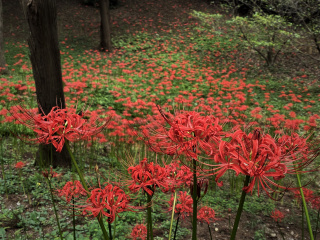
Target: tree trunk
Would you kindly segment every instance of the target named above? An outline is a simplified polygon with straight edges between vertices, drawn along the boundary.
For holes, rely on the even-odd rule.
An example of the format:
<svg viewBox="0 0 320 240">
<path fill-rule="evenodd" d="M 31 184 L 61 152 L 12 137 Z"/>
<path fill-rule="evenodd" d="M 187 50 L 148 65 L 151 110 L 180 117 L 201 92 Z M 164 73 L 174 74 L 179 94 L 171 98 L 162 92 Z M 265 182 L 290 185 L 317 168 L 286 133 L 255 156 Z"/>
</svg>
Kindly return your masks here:
<svg viewBox="0 0 320 240">
<path fill-rule="evenodd" d="M 4 53 L 4 49 L 3 32 L 3 19 L 2 0 L 0 0 L 0 74 L 7 73 L 6 63 Z"/>
<path fill-rule="evenodd" d="M 110 17 L 109 0 L 100 0 L 100 15 L 101 19 L 100 30 L 100 50 L 102 51 L 106 51 L 106 50 L 110 52 L 112 50 L 111 41 L 111 36 Z"/>
<path fill-rule="evenodd" d="M 30 52 L 30 59 L 32 64 L 33 74 L 35 80 L 37 100 L 39 107 L 39 112 L 43 114 L 48 114 L 54 106 L 58 106 L 61 108 L 65 108 L 65 101 L 63 89 L 60 54 L 58 39 L 56 11 L 56 0 L 22 0 L 23 5 L 30 30 L 30 36 L 28 41 Z M 39 151 L 37 155 L 36 164 L 40 164 L 56 166 L 71 166 L 71 160 L 66 148 L 65 146 L 59 155 L 53 146 L 48 146 L 40 145 Z"/>
</svg>

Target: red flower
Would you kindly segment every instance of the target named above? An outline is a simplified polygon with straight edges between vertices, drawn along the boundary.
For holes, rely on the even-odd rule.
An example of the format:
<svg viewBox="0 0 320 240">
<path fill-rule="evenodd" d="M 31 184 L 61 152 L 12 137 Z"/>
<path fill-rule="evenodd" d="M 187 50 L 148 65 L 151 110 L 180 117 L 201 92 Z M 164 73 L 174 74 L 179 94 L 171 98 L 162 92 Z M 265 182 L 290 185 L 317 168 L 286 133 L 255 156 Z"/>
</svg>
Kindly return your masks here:
<svg viewBox="0 0 320 240">
<path fill-rule="evenodd" d="M 181 186 L 190 186 L 193 180 L 193 174 L 190 169 L 190 168 L 185 165 L 182 164 L 178 161 L 170 164 L 165 168 L 167 172 L 168 180 L 170 187 L 171 191 L 173 192 L 175 188 L 179 188 Z M 196 174 L 199 175 L 199 173 Z"/>
<path fill-rule="evenodd" d="M 216 168 L 220 170 L 214 173 L 217 174 L 216 181 L 224 174 L 226 170 L 230 169 L 234 170 L 237 174 L 241 173 L 252 178 L 249 185 L 243 188 L 244 191 L 252 193 L 256 183 L 257 185 L 258 195 L 260 190 L 260 185 L 270 197 L 269 190 L 273 191 L 270 185 L 273 185 L 281 188 L 285 188 L 271 181 L 268 177 L 272 177 L 274 180 L 278 180 L 284 177 L 287 172 L 287 166 L 280 161 L 281 151 L 273 138 L 269 134 L 262 135 L 261 131 L 256 130 L 248 135 L 240 130 L 238 130 L 232 134 L 230 143 L 225 143 L 221 142 L 219 148 L 219 154 L 215 157 L 215 161 L 222 164 L 222 166 Z"/>
<path fill-rule="evenodd" d="M 180 191 L 178 194 L 176 201 L 175 209 L 175 213 L 178 213 L 183 219 L 191 215 L 193 211 L 193 200 L 191 196 L 185 191 Z M 174 196 L 172 194 L 170 201 L 169 199 L 169 204 L 170 206 L 169 211 L 172 211 L 173 204 L 174 200 Z"/>
<path fill-rule="evenodd" d="M 127 196 L 123 190 L 116 186 L 113 186 L 109 183 L 105 188 L 101 189 L 102 188 L 97 188 L 92 190 L 90 196 L 87 200 L 87 205 L 82 206 L 83 210 L 83 214 L 96 217 L 102 215 L 108 216 L 107 222 L 111 223 L 115 220 L 115 216 L 119 213 L 129 210 L 129 205 L 128 207 L 129 200 L 129 196 Z M 89 215 L 88 212 L 92 212 Z"/>
<path fill-rule="evenodd" d="M 131 175 L 132 179 L 129 183 L 130 184 L 129 188 L 131 192 L 136 193 L 142 188 L 147 194 L 152 195 L 156 188 L 159 187 L 163 192 L 167 192 L 169 189 L 167 173 L 166 169 L 152 162 L 150 163 L 147 162 L 147 158 L 145 158 L 136 166 L 132 166 L 128 168 L 128 173 Z"/>
<path fill-rule="evenodd" d="M 215 153 L 222 134 L 222 128 L 219 124 L 219 119 L 212 116 L 203 116 L 202 113 L 191 111 L 181 111 L 174 116 L 165 113 L 158 107 L 159 110 L 162 117 L 169 126 L 169 129 L 166 129 L 161 121 L 156 122 L 150 129 L 143 128 L 143 133 L 147 140 L 147 144 L 156 152 L 162 152 L 171 155 L 185 155 L 192 158 L 197 159 L 200 154 L 205 153 L 208 157 Z"/>
<path fill-rule="evenodd" d="M 33 140 L 43 144 L 53 144 L 53 145 L 59 153 L 62 150 L 65 140 L 74 141 L 86 139 L 98 133 L 104 128 L 106 123 L 99 127 L 93 127 L 93 123 L 96 119 L 87 120 L 83 118 L 83 113 L 82 116 L 76 114 L 76 109 L 61 109 L 57 107 L 53 107 L 51 111 L 47 115 L 35 114 L 19 106 L 10 111 L 14 118 L 15 118 L 22 124 L 26 126 L 38 134 L 37 138 Z"/>
<path fill-rule="evenodd" d="M 67 202 L 69 203 L 71 201 L 72 197 L 78 198 L 80 195 L 85 196 L 87 195 L 87 193 L 80 182 L 81 181 L 75 180 L 74 182 L 70 181 L 67 182 L 64 187 L 60 190 L 58 190 L 58 195 L 61 197 L 65 197 Z"/>
<path fill-rule="evenodd" d="M 131 235 L 130 233 L 130 238 L 132 238 L 134 240 L 145 240 L 147 237 L 147 229 L 145 225 L 143 224 L 137 224 L 132 230 Z"/>
<path fill-rule="evenodd" d="M 296 174 L 298 172 L 304 172 L 304 168 L 313 162 L 314 158 L 319 154 L 317 149 L 314 151 L 310 149 L 307 143 L 307 138 L 301 138 L 297 133 L 293 133 L 290 135 L 284 135 L 278 139 L 277 143 L 281 149 L 282 157 L 281 161 L 285 163 L 288 168 L 288 172 Z"/>
<path fill-rule="evenodd" d="M 21 161 L 15 164 L 15 168 L 20 169 L 24 167 L 25 165 L 25 163 L 24 163 Z"/>
<path fill-rule="evenodd" d="M 275 210 L 271 213 L 271 217 L 275 220 L 273 221 L 280 222 L 281 222 L 284 217 L 284 214 L 279 210 Z"/>
<path fill-rule="evenodd" d="M 312 201 L 313 197 L 314 199 L 313 192 L 313 191 L 309 189 L 302 187 L 303 194 L 306 201 L 308 202 Z M 293 192 L 295 196 L 294 197 L 299 200 L 301 199 L 301 194 L 300 189 L 294 189 Z"/>
<path fill-rule="evenodd" d="M 201 222 L 205 221 L 206 222 L 209 224 L 216 221 L 217 219 L 215 217 L 215 212 L 212 208 L 205 206 L 201 208 L 198 211 L 197 219 Z"/>
<path fill-rule="evenodd" d="M 314 197 L 310 200 L 311 204 L 311 206 L 312 208 L 317 210 L 320 211 L 320 196 L 315 196 L 317 197 Z"/>
<path fill-rule="evenodd" d="M 42 175 L 46 178 L 48 179 L 52 179 L 52 178 L 61 176 L 61 174 L 56 173 L 58 172 L 53 171 L 52 165 L 50 168 L 50 172 L 47 171 L 49 170 L 42 171 Z"/>
</svg>

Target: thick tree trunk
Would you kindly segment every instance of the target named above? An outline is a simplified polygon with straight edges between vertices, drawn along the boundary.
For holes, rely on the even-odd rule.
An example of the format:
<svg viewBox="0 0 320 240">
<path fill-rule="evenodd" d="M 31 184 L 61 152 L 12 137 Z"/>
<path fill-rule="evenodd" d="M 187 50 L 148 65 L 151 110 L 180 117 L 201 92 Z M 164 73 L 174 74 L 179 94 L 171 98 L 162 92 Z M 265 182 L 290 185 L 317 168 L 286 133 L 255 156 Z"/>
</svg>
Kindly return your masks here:
<svg viewBox="0 0 320 240">
<path fill-rule="evenodd" d="M 30 59 L 32 64 L 33 74 L 35 80 L 37 100 L 39 107 L 39 112 L 47 115 L 54 106 L 58 106 L 61 108 L 65 108 L 65 101 L 63 89 L 60 54 L 58 39 L 56 11 L 56 0 L 22 0 L 23 5 L 30 29 L 30 36 L 28 41 L 30 52 Z M 52 146 L 40 146 L 39 152 L 37 155 L 36 163 L 39 164 L 50 165 L 55 166 L 70 166 L 71 160 L 66 148 L 64 147 L 61 153 L 59 155 Z"/>
<path fill-rule="evenodd" d="M 112 50 L 111 41 L 111 36 L 110 17 L 109 0 L 100 0 L 100 15 L 101 19 L 100 30 L 100 50 L 105 51 L 107 51 L 106 50 L 110 52 Z"/>
<path fill-rule="evenodd" d="M 2 0 L 0 0 L 0 74 L 5 73 L 7 73 L 6 63 L 4 53 L 4 49 L 3 32 L 3 19 Z"/>
</svg>

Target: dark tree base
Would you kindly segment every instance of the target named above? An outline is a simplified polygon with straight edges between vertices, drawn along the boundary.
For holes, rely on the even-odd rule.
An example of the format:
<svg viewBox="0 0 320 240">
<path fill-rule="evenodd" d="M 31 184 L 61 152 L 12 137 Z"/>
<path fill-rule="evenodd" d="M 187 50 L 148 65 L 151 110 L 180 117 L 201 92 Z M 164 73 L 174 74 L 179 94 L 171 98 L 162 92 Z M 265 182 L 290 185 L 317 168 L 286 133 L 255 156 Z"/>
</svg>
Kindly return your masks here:
<svg viewBox="0 0 320 240">
<path fill-rule="evenodd" d="M 71 158 L 68 152 L 66 147 L 63 147 L 61 153 L 56 152 L 56 150 L 53 145 L 49 144 L 51 145 L 40 145 L 36 155 L 35 164 L 35 166 L 47 167 L 52 166 L 53 168 L 60 167 L 70 168 L 71 166 Z"/>
</svg>

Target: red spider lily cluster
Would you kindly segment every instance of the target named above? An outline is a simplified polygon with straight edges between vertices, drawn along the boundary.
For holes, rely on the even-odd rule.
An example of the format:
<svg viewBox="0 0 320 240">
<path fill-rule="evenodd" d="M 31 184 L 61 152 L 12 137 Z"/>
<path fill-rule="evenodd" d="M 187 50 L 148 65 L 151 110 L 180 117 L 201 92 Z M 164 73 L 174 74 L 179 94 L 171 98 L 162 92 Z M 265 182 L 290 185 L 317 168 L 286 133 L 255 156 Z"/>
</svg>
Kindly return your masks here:
<svg viewBox="0 0 320 240">
<path fill-rule="evenodd" d="M 113 186 L 112 184 L 108 184 L 103 188 L 96 188 L 91 190 L 90 197 L 86 200 L 87 204 L 82 206 L 83 210 L 82 214 L 95 217 L 103 215 L 107 217 L 107 220 L 110 224 L 114 221 L 117 214 L 129 210 L 129 203 L 130 199 L 128 195 L 126 195 L 124 191 L 117 186 Z"/>
<path fill-rule="evenodd" d="M 179 217 L 182 217 L 182 219 L 186 219 L 184 218 L 189 217 L 192 215 L 193 211 L 192 207 L 193 201 L 192 197 L 185 191 L 179 191 L 177 195 L 176 203 L 175 208 L 175 213 L 177 213 Z M 197 212 L 197 218 L 199 222 L 205 222 L 209 224 L 214 222 L 218 220 L 215 216 L 215 211 L 211 208 L 207 206 L 202 206 L 204 207 L 199 208 Z M 172 195 L 168 203 L 169 203 L 169 211 L 172 211 L 173 208 L 174 196 Z"/>
<path fill-rule="evenodd" d="M 146 240 L 147 236 L 147 227 L 143 224 L 139 224 L 135 225 L 131 232 L 130 237 L 131 238 L 134 240 Z"/>
<path fill-rule="evenodd" d="M 263 189 L 269 194 L 272 187 L 286 189 L 274 182 L 283 178 L 288 174 L 308 171 L 304 169 L 312 162 L 306 140 L 294 134 L 282 136 L 282 129 L 296 130 L 302 128 L 308 132 L 318 127 L 320 116 L 311 111 L 317 111 L 316 102 L 293 92 L 286 86 L 282 86 L 281 95 L 269 90 L 266 85 L 258 81 L 250 82 L 246 80 L 247 67 L 239 70 L 239 74 L 233 61 L 217 68 L 209 56 L 200 56 L 194 44 L 187 44 L 182 35 L 170 41 L 160 43 L 155 39 L 142 43 L 138 46 L 153 52 L 153 58 L 145 58 L 145 51 L 136 51 L 136 56 L 132 58 L 123 58 L 123 49 L 109 53 L 110 57 L 96 51 L 86 51 L 82 54 L 83 62 L 79 68 L 74 68 L 79 64 L 70 56 L 63 64 L 63 74 L 64 88 L 70 108 L 66 114 L 63 110 L 55 111 L 51 118 L 38 118 L 34 111 L 13 108 L 9 111 L 20 121 L 24 122 L 38 134 L 38 138 L 33 140 L 46 144 L 52 143 L 58 151 L 61 151 L 66 140 L 75 141 L 95 136 L 103 127 L 95 124 L 95 116 L 84 122 L 84 117 L 77 115 L 72 105 L 79 99 L 86 102 L 92 95 L 93 91 L 107 90 L 114 100 L 114 106 L 119 106 L 117 114 L 114 110 L 91 112 L 96 114 L 114 116 L 113 121 L 109 124 L 107 136 L 100 134 L 100 142 L 106 141 L 106 137 L 114 138 L 118 141 L 132 144 L 137 140 L 136 132 L 128 126 L 139 122 L 155 109 L 153 103 L 165 95 L 170 95 L 163 107 L 172 110 L 173 102 L 185 106 L 197 106 L 201 111 L 182 111 L 175 115 L 161 112 L 161 119 L 144 129 L 144 134 L 150 147 L 156 152 L 182 156 L 180 160 L 185 161 L 184 157 L 196 159 L 202 165 L 197 170 L 197 177 L 205 177 L 215 174 L 218 185 L 222 185 L 221 178 L 229 169 L 240 175 L 251 176 L 249 186 L 244 188 L 247 192 Z M 145 169 L 141 166 L 132 167 L 130 172 L 133 176 L 130 185 L 133 193 L 142 189 L 152 195 L 157 187 L 164 191 L 173 191 L 178 187 L 189 186 L 192 191 L 192 174 L 186 162 L 179 164 L 175 158 L 175 162 L 163 167 L 156 164 L 144 163 Z M 20 103 L 22 98 L 29 98 L 27 91 L 35 92 L 31 74 L 26 74 L 26 81 L 13 82 L 11 78 L 0 78 L 0 100 L 3 105 L 11 103 Z M 130 26 L 140 25 L 144 31 L 151 28 L 160 33 L 169 31 L 168 27 L 163 25 L 163 15 L 159 14 L 156 19 L 135 19 L 136 15 L 127 18 L 123 10 L 113 15 L 113 23 L 116 27 L 124 23 Z M 278 140 L 258 130 L 247 134 L 238 130 L 227 132 L 222 131 L 223 123 L 226 119 L 233 125 L 242 124 L 249 119 L 252 126 L 259 126 L 260 121 L 267 121 L 270 127 L 274 128 L 279 135 Z M 72 198 L 86 197 L 80 183 L 73 181 L 59 193 L 68 201 Z M 159 66 L 158 62 L 163 62 L 167 56 L 178 52 L 181 45 L 185 46 L 186 52 L 177 60 L 171 59 L 169 67 Z M 26 65 L 22 55 L 14 56 L 17 61 L 14 65 L 26 72 L 31 70 Z M 8 110 L 0 108 L 0 121 L 9 123 L 13 119 L 8 116 Z M 302 113 L 295 112 L 298 104 L 308 110 L 304 120 L 294 118 Z M 182 24 L 192 28 L 195 21 L 183 23 L 178 18 L 172 27 L 181 29 Z M 283 107 L 275 106 L 273 99 L 277 97 L 288 100 L 288 104 Z M 145 9 L 161 9 L 161 1 L 145 5 Z M 229 57 L 235 59 L 242 55 L 233 48 L 231 43 Z M 199 59 L 203 66 L 195 65 L 187 58 L 190 54 Z M 111 82 L 105 81 L 106 75 L 112 76 L 119 86 L 111 86 Z M 215 62 L 224 61 L 218 48 L 215 52 Z M 182 81 L 193 85 L 192 91 L 183 88 Z M 301 87 L 300 91 L 310 95 L 308 87 Z M 304 75 L 293 78 L 293 83 L 304 79 Z M 262 94 L 258 97 L 263 99 L 257 103 L 256 95 L 260 90 Z M 105 65 L 101 67 L 100 60 L 107 57 L 109 61 L 103 61 Z M 100 206 L 96 197 L 95 214 Z M 101 196 L 102 188 L 92 193 Z M 44 173 L 48 177 L 54 177 L 54 172 Z M 205 37 L 212 38 L 213 34 L 205 32 Z M 93 206 L 91 199 L 84 207 Z M 208 214 L 207 209 L 203 214 L 203 222 Z M 66 24 L 65 28 L 72 30 L 72 26 Z M 182 7 L 178 13 L 186 14 Z M 143 238 L 143 234 L 136 233 L 137 237 Z M 144 232 L 142 225 L 137 232 Z M 188 9 L 192 7 L 193 3 L 188 3 Z M 177 12 L 175 4 L 171 10 Z M 144 82 L 153 85 L 145 87 Z M 91 31 L 96 28 L 88 25 Z M 163 127 L 166 122 L 169 128 Z M 140 63 L 142 57 L 145 64 Z M 137 48 L 135 43 L 131 48 Z M 206 218 L 209 222 L 214 219 Z M 204 35 L 200 30 L 198 34 Z M 211 115 L 204 114 L 209 111 Z"/>
<path fill-rule="evenodd" d="M 193 201 L 192 197 L 185 191 L 179 191 L 179 193 L 177 195 L 176 203 L 174 211 L 182 217 L 182 219 L 185 219 L 187 217 L 191 216 L 193 211 L 192 207 Z M 172 211 L 173 208 L 174 196 L 171 196 L 171 198 L 169 201 L 169 206 L 170 204 L 169 211 Z"/>
<path fill-rule="evenodd" d="M 52 165 L 50 168 L 50 171 L 46 170 L 42 171 L 42 175 L 46 178 L 50 180 L 50 179 L 61 176 L 61 174 L 56 173 L 58 172 L 53 171 Z"/>
<path fill-rule="evenodd" d="M 312 152 L 308 147 L 306 140 L 294 133 L 290 136 L 285 134 L 277 139 L 259 129 L 256 129 L 249 133 L 244 132 L 236 125 L 228 131 L 223 131 L 218 118 L 193 111 L 182 111 L 173 116 L 169 113 L 164 113 L 159 107 L 159 110 L 164 121 L 152 122 L 146 127 L 142 127 L 142 131 L 146 142 L 153 151 L 165 153 L 169 155 L 184 156 L 196 160 L 200 163 L 201 169 L 197 170 L 199 175 L 216 175 L 216 181 L 219 187 L 223 184 L 218 180 L 229 170 L 233 170 L 237 175 L 241 174 L 250 177 L 250 184 L 242 189 L 252 193 L 256 186 L 258 194 L 262 188 L 271 198 L 270 192 L 278 191 L 279 188 L 285 190 L 288 188 L 274 182 L 285 177 L 286 174 L 294 174 L 308 170 L 304 169 L 314 160 L 314 156 Z"/>
<path fill-rule="evenodd" d="M 274 220 L 276 222 L 281 222 L 285 216 L 284 213 L 279 210 L 274 210 L 271 214 L 271 216 Z"/>
<path fill-rule="evenodd" d="M 251 181 L 248 187 L 243 188 L 246 192 L 252 192 L 257 182 L 258 194 L 260 185 L 268 194 L 269 183 L 278 187 L 280 186 L 274 183 L 268 178 L 273 176 L 274 180 L 279 180 L 284 177 L 287 172 L 287 168 L 285 164 L 281 162 L 281 150 L 277 145 L 275 140 L 269 134 L 261 135 L 260 130 L 255 130 L 254 132 L 247 134 L 240 130 L 238 130 L 231 135 L 231 142 L 221 142 L 219 148 L 219 154 L 215 156 L 215 162 L 220 163 L 220 162 L 225 166 L 220 169 L 216 179 L 217 182 L 224 170 L 230 169 L 234 170 L 238 176 L 239 173 L 251 177 Z"/>
<path fill-rule="evenodd" d="M 17 106 L 11 110 L 12 116 L 20 123 L 24 125 L 34 131 L 38 135 L 36 139 L 32 139 L 38 143 L 47 144 L 51 144 L 55 147 L 57 152 L 61 152 L 65 142 L 67 140 L 72 142 L 82 140 L 86 140 L 100 132 L 106 125 L 106 123 L 100 126 L 95 127 L 96 118 L 90 118 L 90 120 L 85 119 L 83 115 L 76 114 L 76 109 L 61 109 L 57 107 L 53 107 L 51 111 L 46 115 L 39 114 L 35 114 L 19 106 Z"/>
<path fill-rule="evenodd" d="M 206 222 L 208 224 L 212 223 L 218 220 L 215 217 L 215 212 L 212 208 L 205 206 L 201 208 L 200 208 L 198 212 L 197 219 L 201 222 Z"/>
<path fill-rule="evenodd" d="M 25 165 L 25 163 L 24 163 L 20 161 L 21 162 L 17 162 L 15 165 L 15 168 L 18 169 L 20 169 L 24 167 Z"/>
<path fill-rule="evenodd" d="M 58 194 L 58 196 L 63 197 L 66 199 L 67 203 L 71 203 L 70 202 L 72 198 L 77 198 L 81 196 L 85 196 L 88 194 L 80 182 L 81 181 L 76 180 L 74 181 L 68 181 L 62 189 L 57 190 Z"/>
<path fill-rule="evenodd" d="M 130 198 L 122 189 L 109 183 L 104 188 L 98 187 L 99 188 L 94 188 L 89 192 L 87 192 L 79 181 L 77 180 L 67 182 L 63 188 L 57 190 L 58 196 L 65 198 L 66 202 L 70 204 L 72 198 L 79 204 L 75 204 L 72 206 L 80 210 L 83 216 L 88 216 L 99 217 L 106 216 L 109 223 L 113 222 L 118 214 L 119 213 L 127 211 L 131 211 L 131 207 L 129 206 Z M 79 199 L 80 197 L 85 198 L 85 203 L 83 204 L 81 199 Z"/>
<path fill-rule="evenodd" d="M 167 174 L 167 170 L 159 165 L 152 162 L 148 163 L 147 158 L 143 158 L 137 166 L 132 166 L 128 168 L 128 172 L 132 178 L 129 182 L 129 188 L 131 192 L 135 193 L 142 189 L 148 194 L 149 194 L 151 197 L 158 186 L 163 192 L 167 192 L 169 189 Z"/>
<path fill-rule="evenodd" d="M 316 211 L 320 211 L 320 196 L 315 196 L 311 199 L 310 200 L 311 206 L 312 208 L 318 210 Z"/>
<path fill-rule="evenodd" d="M 312 190 L 302 187 L 303 194 L 306 202 L 310 204 L 312 208 L 318 211 L 320 211 L 320 196 L 316 196 Z M 301 200 L 301 194 L 300 190 L 293 190 L 294 196 L 300 203 Z"/>
<path fill-rule="evenodd" d="M 167 172 L 167 176 L 170 188 L 172 192 L 177 188 L 185 186 L 186 187 L 190 187 L 192 183 L 193 174 L 189 167 L 183 164 L 179 161 L 175 161 L 165 166 L 165 168 Z"/>
<path fill-rule="evenodd" d="M 204 116 L 202 113 L 193 111 L 183 111 L 173 116 L 170 114 L 166 114 L 159 108 L 161 115 L 165 121 L 169 126 L 168 130 L 163 125 L 157 124 L 151 128 L 142 127 L 142 132 L 147 139 L 146 143 L 148 144 L 153 151 L 163 153 L 170 155 L 184 155 L 196 159 L 203 153 L 209 156 L 211 156 L 215 154 L 222 135 L 222 128 L 219 124 L 219 119 L 212 116 L 213 115 Z"/>
</svg>

